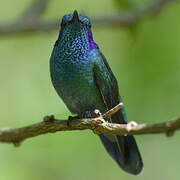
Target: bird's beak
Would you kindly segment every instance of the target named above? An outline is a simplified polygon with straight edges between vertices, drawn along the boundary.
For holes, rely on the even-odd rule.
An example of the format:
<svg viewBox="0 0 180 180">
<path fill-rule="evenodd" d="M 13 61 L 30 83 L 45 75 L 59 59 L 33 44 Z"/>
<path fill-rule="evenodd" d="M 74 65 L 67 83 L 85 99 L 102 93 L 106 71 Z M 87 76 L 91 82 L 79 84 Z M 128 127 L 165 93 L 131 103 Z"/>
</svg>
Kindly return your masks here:
<svg viewBox="0 0 180 180">
<path fill-rule="evenodd" d="M 78 14 L 79 13 L 75 10 L 73 13 L 73 17 L 71 21 L 72 22 L 80 22 Z"/>
</svg>

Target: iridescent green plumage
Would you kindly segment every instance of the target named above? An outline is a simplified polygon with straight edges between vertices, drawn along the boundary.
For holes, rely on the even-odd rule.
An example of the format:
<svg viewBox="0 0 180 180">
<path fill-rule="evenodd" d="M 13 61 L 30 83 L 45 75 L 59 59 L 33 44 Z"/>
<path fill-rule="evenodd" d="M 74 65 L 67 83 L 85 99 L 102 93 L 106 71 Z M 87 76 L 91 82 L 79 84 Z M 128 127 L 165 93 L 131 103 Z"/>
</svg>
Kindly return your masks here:
<svg viewBox="0 0 180 180">
<path fill-rule="evenodd" d="M 74 14 L 69 14 L 64 16 L 62 21 L 60 34 L 55 44 L 52 54 L 50 63 L 51 77 L 54 86 L 57 92 L 72 113 L 82 116 L 87 111 L 91 111 L 98 109 L 103 113 L 115 106 L 121 101 L 119 95 L 117 82 L 106 60 L 93 40 L 91 30 L 89 19 L 83 15 L 79 15 L 75 10 Z M 100 137 L 104 145 L 109 153 L 124 170 L 133 174 L 138 174 L 141 170 L 143 166 L 141 158 L 135 141 L 132 136 L 125 137 L 115 136 L 107 134 L 101 134 Z M 123 109 L 107 121 L 119 123 L 126 123 L 126 117 Z"/>
</svg>

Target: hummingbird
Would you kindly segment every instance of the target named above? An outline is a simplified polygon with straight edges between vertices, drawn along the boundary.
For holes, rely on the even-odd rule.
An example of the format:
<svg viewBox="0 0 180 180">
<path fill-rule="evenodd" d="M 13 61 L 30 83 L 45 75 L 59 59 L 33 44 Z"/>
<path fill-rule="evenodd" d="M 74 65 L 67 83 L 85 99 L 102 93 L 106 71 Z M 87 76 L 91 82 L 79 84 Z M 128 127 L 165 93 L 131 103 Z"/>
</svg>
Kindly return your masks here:
<svg viewBox="0 0 180 180">
<path fill-rule="evenodd" d="M 52 52 L 50 60 L 50 74 L 52 83 L 57 93 L 66 105 L 72 114 L 75 114 L 79 117 L 89 117 L 97 108 L 103 114 L 118 104 L 122 101 L 119 94 L 119 90 L 117 81 L 106 59 L 100 50 L 98 45 L 94 42 L 92 33 L 90 20 L 87 16 L 80 14 L 75 10 L 72 14 L 67 14 L 63 16 L 59 35 Z M 142 159 L 135 140 L 133 136 L 120 136 L 108 134 L 98 134 L 105 148 L 110 155 L 124 171 L 136 175 L 140 173 L 143 167 Z M 106 121 L 121 124 L 126 124 L 127 121 L 124 109 L 123 108 Z"/>
</svg>

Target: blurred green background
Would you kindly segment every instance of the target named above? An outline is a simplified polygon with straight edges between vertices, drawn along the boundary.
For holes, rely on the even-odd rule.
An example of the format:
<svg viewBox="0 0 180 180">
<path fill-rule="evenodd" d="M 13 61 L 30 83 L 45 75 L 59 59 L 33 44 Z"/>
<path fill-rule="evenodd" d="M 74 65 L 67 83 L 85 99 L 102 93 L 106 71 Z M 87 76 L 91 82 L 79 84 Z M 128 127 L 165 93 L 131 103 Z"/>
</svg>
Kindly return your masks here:
<svg viewBox="0 0 180 180">
<path fill-rule="evenodd" d="M 160 14 L 137 24 L 134 28 L 130 30 L 120 27 L 93 27 L 94 39 L 101 48 L 118 80 L 121 95 L 125 105 L 128 119 L 137 121 L 139 123 L 152 123 L 165 121 L 180 116 L 180 33 L 180 4 L 176 3 L 167 5 Z M 180 158 L 179 152 L 180 146 L 180 133 L 178 132 L 171 138 L 166 138 L 165 134 L 159 135 L 146 135 L 136 136 L 137 141 L 144 161 L 144 171 L 138 176 L 134 176 L 127 174 L 121 170 L 106 152 L 98 137 L 89 131 L 76 131 L 72 132 L 61 132 L 53 134 L 48 134 L 26 140 L 18 149 L 8 144 L 0 144 L 0 179 L 5 180 L 58 180 L 56 179 L 67 180 L 76 179 L 81 180 L 104 179 L 102 180 L 117 179 L 130 180 L 134 179 L 143 180 L 161 179 L 165 180 L 174 179 L 180 179 L 180 174 L 179 170 Z M 58 35 L 58 31 L 47 33 L 25 34 L 20 36 L 0 37 L 0 127 L 18 127 L 41 121 L 44 115 L 54 114 L 59 118 L 67 118 L 70 113 L 57 95 L 50 82 L 49 69 L 49 60 L 54 43 Z M 89 16 L 101 15 L 106 14 L 110 15 L 116 13 L 120 10 L 129 9 L 133 7 L 142 7 L 151 0 L 141 1 L 135 0 L 130 1 L 96 0 L 87 1 L 81 0 L 52 0 L 43 18 L 50 19 L 59 18 L 63 15 L 71 12 L 75 9 Z M 12 21 L 20 15 L 30 4 L 32 0 L 8 0 L 6 1 L 1 1 L 0 12 L 0 21 L 5 22 Z"/>
</svg>

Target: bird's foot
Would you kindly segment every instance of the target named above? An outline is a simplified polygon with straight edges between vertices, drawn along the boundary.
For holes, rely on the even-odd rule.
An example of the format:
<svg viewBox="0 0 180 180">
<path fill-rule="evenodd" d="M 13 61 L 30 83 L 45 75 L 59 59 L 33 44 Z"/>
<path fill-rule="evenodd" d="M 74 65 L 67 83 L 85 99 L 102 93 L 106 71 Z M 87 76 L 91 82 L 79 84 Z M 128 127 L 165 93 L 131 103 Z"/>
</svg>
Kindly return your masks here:
<svg viewBox="0 0 180 180">
<path fill-rule="evenodd" d="M 98 117 L 102 115 L 100 111 L 97 109 L 96 109 L 92 111 L 85 111 L 82 115 L 81 113 L 81 118 L 94 118 Z"/>
<path fill-rule="evenodd" d="M 73 116 L 75 117 L 69 116 L 67 122 L 67 126 L 70 127 L 71 122 L 74 120 L 78 119 L 78 116 Z"/>
<path fill-rule="evenodd" d="M 97 109 L 96 109 L 92 111 L 86 111 L 80 115 L 72 117 L 73 116 L 69 116 L 67 122 L 67 126 L 70 127 L 71 122 L 74 120 L 86 118 L 94 118 L 98 117 L 102 115 L 100 111 Z"/>
</svg>

